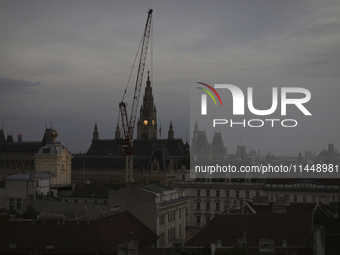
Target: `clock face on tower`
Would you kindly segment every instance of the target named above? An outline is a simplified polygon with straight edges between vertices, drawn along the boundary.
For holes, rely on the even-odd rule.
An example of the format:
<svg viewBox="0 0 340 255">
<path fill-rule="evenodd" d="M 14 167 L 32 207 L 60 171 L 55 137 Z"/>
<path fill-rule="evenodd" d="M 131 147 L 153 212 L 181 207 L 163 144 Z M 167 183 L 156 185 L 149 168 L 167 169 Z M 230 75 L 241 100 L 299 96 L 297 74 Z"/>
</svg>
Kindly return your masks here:
<svg viewBox="0 0 340 255">
<path fill-rule="evenodd" d="M 145 120 L 143 121 L 144 125 L 147 125 L 149 123 L 147 122 L 149 121 Z"/>
</svg>

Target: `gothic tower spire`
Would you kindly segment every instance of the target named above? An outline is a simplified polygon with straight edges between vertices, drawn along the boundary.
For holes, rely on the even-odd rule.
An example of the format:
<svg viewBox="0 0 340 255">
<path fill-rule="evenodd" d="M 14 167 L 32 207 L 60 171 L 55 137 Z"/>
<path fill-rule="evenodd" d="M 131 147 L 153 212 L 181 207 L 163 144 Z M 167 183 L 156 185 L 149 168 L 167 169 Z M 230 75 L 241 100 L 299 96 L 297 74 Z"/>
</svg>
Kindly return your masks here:
<svg viewBox="0 0 340 255">
<path fill-rule="evenodd" d="M 168 139 L 174 139 L 174 132 L 172 122 L 171 120 L 170 122 L 168 134 Z"/>
<path fill-rule="evenodd" d="M 137 139 L 157 139 L 157 112 L 156 107 L 154 104 L 154 98 L 152 92 L 152 88 L 150 79 L 149 75 L 149 71 L 148 70 L 148 75 L 146 83 L 145 92 L 143 98 L 143 102 L 141 106 L 140 113 L 140 117 L 137 123 Z"/>
<path fill-rule="evenodd" d="M 116 140 L 121 138 L 119 124 L 117 121 L 117 124 L 115 134 L 115 138 Z"/>
<path fill-rule="evenodd" d="M 93 135 L 92 144 L 95 140 L 99 140 L 99 134 L 97 124 L 97 123 L 96 121 L 93 133 Z"/>
</svg>

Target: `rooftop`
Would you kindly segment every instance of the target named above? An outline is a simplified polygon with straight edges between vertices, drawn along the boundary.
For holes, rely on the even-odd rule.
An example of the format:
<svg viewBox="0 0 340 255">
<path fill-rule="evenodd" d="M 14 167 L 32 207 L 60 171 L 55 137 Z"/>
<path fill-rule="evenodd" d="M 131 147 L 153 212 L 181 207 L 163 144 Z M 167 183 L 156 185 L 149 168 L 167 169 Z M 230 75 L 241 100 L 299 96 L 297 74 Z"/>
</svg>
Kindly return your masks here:
<svg viewBox="0 0 340 255">
<path fill-rule="evenodd" d="M 158 236 L 129 212 L 125 211 L 111 216 L 92 221 L 43 220 L 0 221 L 0 229 L 5 230 L 0 232 L 0 251 L 7 254 L 14 253 L 26 254 L 31 253 L 56 254 L 68 253 L 77 254 L 116 254 L 118 245 L 130 240 L 137 240 L 140 248 L 156 241 Z"/>
<path fill-rule="evenodd" d="M 5 180 L 28 180 L 31 178 L 35 180 L 38 179 L 49 179 L 57 177 L 52 173 L 48 172 L 32 172 L 30 173 L 23 173 L 11 175 L 5 178 Z"/>
<path fill-rule="evenodd" d="M 276 247 L 282 244 L 282 240 L 285 240 L 289 246 L 301 246 L 308 247 L 311 238 L 312 218 L 312 212 L 307 213 L 288 213 L 276 214 L 272 213 L 250 214 L 241 214 L 236 215 L 232 214 L 226 215 L 219 215 L 212 219 L 211 221 L 186 240 L 185 246 L 193 246 L 214 243 L 218 240 L 220 240 L 223 247 L 234 247 L 237 243 L 239 239 L 247 239 L 247 247 L 259 247 L 259 239 L 273 239 Z"/>
<path fill-rule="evenodd" d="M 172 188 L 168 187 L 158 184 L 152 183 L 153 184 L 145 185 L 144 184 L 143 189 L 156 193 L 166 193 L 176 191 Z"/>
</svg>

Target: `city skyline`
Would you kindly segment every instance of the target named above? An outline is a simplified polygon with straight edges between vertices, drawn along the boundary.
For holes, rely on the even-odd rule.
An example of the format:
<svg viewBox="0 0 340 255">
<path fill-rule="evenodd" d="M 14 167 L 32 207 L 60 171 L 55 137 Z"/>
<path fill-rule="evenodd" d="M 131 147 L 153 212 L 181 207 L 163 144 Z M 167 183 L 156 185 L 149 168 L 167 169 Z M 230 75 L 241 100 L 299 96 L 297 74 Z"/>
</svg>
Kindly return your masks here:
<svg viewBox="0 0 340 255">
<path fill-rule="evenodd" d="M 339 3 L 331 0 L 326 4 L 306 2 L 280 1 L 244 1 L 240 2 L 222 1 L 207 2 L 199 1 L 194 5 L 187 0 L 176 4 L 153 1 L 142 1 L 137 3 L 130 1 L 83 1 L 61 2 L 29 1 L 0 1 L 2 7 L 0 11 L 0 50 L 2 58 L 0 62 L 0 119 L 6 133 L 16 135 L 20 130 L 23 135 L 23 141 L 41 140 L 46 124 L 49 128 L 51 122 L 58 131 L 62 145 L 66 145 L 72 153 L 85 152 L 90 146 L 95 122 L 97 121 L 100 139 L 113 139 L 118 116 L 118 106 L 124 91 L 146 20 L 148 8 L 153 8 L 153 41 L 150 46 L 145 69 L 150 70 L 158 116 L 158 125 L 162 130 L 162 138 L 166 138 L 169 124 L 172 119 L 176 138 L 190 139 L 192 132 L 189 119 L 189 91 L 198 81 L 213 85 L 219 83 L 239 84 L 259 77 L 304 78 L 340 78 L 340 68 L 338 47 L 340 40 L 339 32 L 340 24 L 338 17 L 340 13 Z M 339 122 L 334 121 L 331 129 L 316 127 L 322 135 L 316 145 L 306 145 L 306 150 L 314 149 L 317 153 L 332 142 L 337 149 L 340 141 L 335 137 Z M 274 154 L 278 154 L 266 145 L 255 147 L 257 143 L 244 133 L 242 142 L 250 149 L 272 150 Z M 226 144 L 229 152 L 235 151 L 240 139 L 239 134 Z M 126 100 L 130 105 L 136 75 L 132 75 Z M 296 145 L 296 152 L 292 150 L 291 157 L 303 150 L 303 141 Z M 284 155 L 291 151 L 287 144 L 281 150 Z M 142 90 L 143 95 L 147 75 L 145 72 Z M 153 63 L 150 62 L 151 46 L 153 46 Z M 333 110 L 340 105 L 333 102 Z M 329 95 L 333 100 L 336 95 Z"/>
</svg>

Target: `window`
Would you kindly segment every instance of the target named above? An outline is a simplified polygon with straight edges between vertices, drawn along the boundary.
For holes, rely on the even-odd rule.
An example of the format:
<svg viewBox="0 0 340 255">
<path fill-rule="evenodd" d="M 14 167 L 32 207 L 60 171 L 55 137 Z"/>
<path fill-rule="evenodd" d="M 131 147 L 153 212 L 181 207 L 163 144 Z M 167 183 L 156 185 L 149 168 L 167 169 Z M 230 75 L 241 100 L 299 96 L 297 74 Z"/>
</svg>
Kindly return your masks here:
<svg viewBox="0 0 340 255">
<path fill-rule="evenodd" d="M 183 226 L 179 225 L 179 236 L 183 235 L 182 234 L 182 227 Z"/>
<path fill-rule="evenodd" d="M 182 175 L 182 181 L 185 181 L 185 175 Z"/>
<path fill-rule="evenodd" d="M 297 196 L 298 195 L 294 194 L 294 202 L 297 202 Z"/>
<path fill-rule="evenodd" d="M 10 209 L 14 209 L 14 198 L 10 198 Z"/>
<path fill-rule="evenodd" d="M 164 245 L 165 244 L 165 240 L 164 233 L 165 232 L 160 233 L 160 240 L 159 238 L 160 242 L 159 240 L 160 244 L 160 245 Z"/>
<path fill-rule="evenodd" d="M 161 225 L 165 224 L 165 214 L 162 214 L 160 217 L 160 223 L 159 224 Z"/>
<path fill-rule="evenodd" d="M 216 210 L 220 210 L 220 203 L 216 203 Z"/>
<path fill-rule="evenodd" d="M 216 197 L 220 197 L 220 191 L 218 190 L 216 190 Z"/>
<path fill-rule="evenodd" d="M 206 190 L 206 196 L 209 197 L 210 197 L 210 190 Z"/>
<path fill-rule="evenodd" d="M 315 203 L 316 201 L 316 196 L 314 195 L 312 195 L 312 202 Z"/>
<path fill-rule="evenodd" d="M 206 222 L 207 224 L 210 220 L 210 217 L 206 217 Z"/>
<path fill-rule="evenodd" d="M 274 201 L 273 194 L 271 194 L 270 197 L 271 201 Z"/>
<path fill-rule="evenodd" d="M 63 246 L 63 250 L 71 250 L 72 248 L 72 243 L 64 243 Z"/>
<path fill-rule="evenodd" d="M 239 191 L 236 191 L 236 198 L 240 197 L 239 196 Z"/>
<path fill-rule="evenodd" d="M 10 243 L 8 249 L 12 250 L 17 248 L 17 244 L 15 243 Z"/>
<path fill-rule="evenodd" d="M 197 195 L 199 198 L 200 194 L 200 190 L 197 190 Z"/>
<path fill-rule="evenodd" d="M 182 208 L 179 208 L 179 218 L 183 217 L 181 216 L 182 212 Z"/>
<path fill-rule="evenodd" d="M 200 202 L 197 202 L 196 205 L 196 209 L 198 210 L 202 209 L 200 207 Z"/>
<path fill-rule="evenodd" d="M 176 210 L 174 210 L 172 216 L 172 220 L 175 220 L 176 218 Z"/>
<path fill-rule="evenodd" d="M 256 191 L 256 197 L 257 197 L 261 196 L 259 195 L 259 191 Z"/>
<path fill-rule="evenodd" d="M 175 228 L 171 228 L 173 229 L 168 230 L 168 241 L 170 241 L 174 239 L 175 239 Z"/>
<path fill-rule="evenodd" d="M 249 191 L 246 191 L 246 198 L 249 198 Z"/>
<path fill-rule="evenodd" d="M 306 202 L 306 195 L 303 195 L 303 202 Z"/>
<path fill-rule="evenodd" d="M 33 250 L 34 248 L 34 243 L 26 243 L 25 248 L 25 250 Z"/>
<path fill-rule="evenodd" d="M 208 201 L 206 204 L 206 210 L 210 210 L 210 203 Z"/>
<path fill-rule="evenodd" d="M 229 197 L 229 191 L 226 191 L 226 197 Z"/>
<path fill-rule="evenodd" d="M 200 225 L 200 221 L 201 217 L 200 216 L 196 216 L 196 224 L 199 225 Z"/>
<path fill-rule="evenodd" d="M 17 210 L 21 210 L 21 199 L 18 198 L 17 201 Z"/>
<path fill-rule="evenodd" d="M 104 244 L 103 243 L 99 243 L 97 247 L 99 251 L 100 250 L 104 250 Z"/>
<path fill-rule="evenodd" d="M 46 244 L 46 250 L 54 250 L 54 244 L 50 243 L 51 244 Z"/>
</svg>

